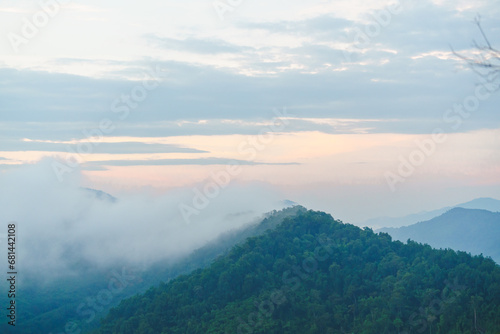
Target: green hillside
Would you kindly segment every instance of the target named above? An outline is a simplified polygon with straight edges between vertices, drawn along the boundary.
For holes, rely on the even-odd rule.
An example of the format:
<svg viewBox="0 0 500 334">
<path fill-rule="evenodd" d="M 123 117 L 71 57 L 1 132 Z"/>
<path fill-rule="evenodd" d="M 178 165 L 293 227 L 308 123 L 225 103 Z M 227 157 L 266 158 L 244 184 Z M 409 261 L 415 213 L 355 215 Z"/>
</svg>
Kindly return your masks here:
<svg viewBox="0 0 500 334">
<path fill-rule="evenodd" d="M 490 259 L 451 250 L 434 250 L 429 246 L 411 242 L 407 244 L 392 241 L 388 234 L 375 234 L 371 229 L 362 229 L 335 220 L 325 213 L 308 211 L 284 219 L 283 223 L 259 236 L 250 238 L 213 262 L 208 268 L 200 269 L 149 290 L 144 294 L 122 301 L 118 307 L 111 310 L 96 333 L 184 334 L 189 333 L 343 333 L 372 334 L 391 333 L 500 333 L 500 267 Z"/>
<path fill-rule="evenodd" d="M 110 308 L 117 305 L 121 300 L 145 292 L 150 286 L 156 286 L 163 281 L 168 281 L 178 276 L 209 265 L 216 257 L 226 252 L 233 246 L 249 237 L 262 234 L 268 229 L 276 226 L 286 217 L 306 210 L 302 207 L 296 206 L 279 211 L 270 212 L 263 221 L 255 221 L 241 228 L 227 232 L 185 257 L 174 259 L 167 259 L 154 264 L 147 268 L 141 268 L 136 265 L 124 263 L 118 263 L 108 268 L 94 268 L 90 263 L 82 263 L 76 254 L 74 260 L 76 274 L 43 282 L 37 277 L 30 279 L 25 278 L 18 285 L 19 294 L 17 299 L 19 320 L 15 328 L 4 322 L 0 323 L 0 333 L 59 334 L 76 334 L 94 329 L 99 326 L 99 319 L 106 315 Z M 8 305 L 7 294 L 1 294 L 0 299 L 0 305 Z M 7 281 L 0 283 L 3 291 L 7 291 Z M 114 282 L 118 282 L 118 288 L 114 288 Z"/>
</svg>

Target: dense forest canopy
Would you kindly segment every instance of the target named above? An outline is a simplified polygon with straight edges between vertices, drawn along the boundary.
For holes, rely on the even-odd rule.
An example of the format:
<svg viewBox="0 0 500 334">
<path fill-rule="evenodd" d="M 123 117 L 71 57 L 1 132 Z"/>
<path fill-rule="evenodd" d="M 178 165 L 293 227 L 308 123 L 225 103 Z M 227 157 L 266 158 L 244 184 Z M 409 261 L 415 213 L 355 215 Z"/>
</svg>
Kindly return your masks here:
<svg viewBox="0 0 500 334">
<path fill-rule="evenodd" d="M 376 234 L 369 228 L 362 229 L 333 219 L 329 214 L 307 211 L 285 219 L 281 224 L 262 235 L 249 238 L 215 261 L 206 269 L 199 269 L 125 301 L 111 311 L 96 333 L 103 334 L 120 333 L 180 333 L 375 333 L 497 333 L 500 328 L 500 267 L 490 259 L 451 250 L 439 250 L 410 241 L 405 244 L 393 241 L 387 233 Z"/>
</svg>

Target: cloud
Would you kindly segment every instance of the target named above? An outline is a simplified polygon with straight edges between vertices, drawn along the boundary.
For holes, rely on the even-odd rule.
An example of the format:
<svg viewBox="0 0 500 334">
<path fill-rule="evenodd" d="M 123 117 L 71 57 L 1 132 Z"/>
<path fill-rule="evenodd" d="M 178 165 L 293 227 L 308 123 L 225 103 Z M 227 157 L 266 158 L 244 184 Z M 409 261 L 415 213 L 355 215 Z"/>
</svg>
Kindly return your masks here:
<svg viewBox="0 0 500 334">
<path fill-rule="evenodd" d="M 412 198 L 403 189 L 393 196 L 380 196 L 388 188 L 382 183 L 371 189 L 364 182 L 377 182 L 387 168 L 396 168 L 399 154 L 391 154 L 397 142 L 375 149 L 371 147 L 347 157 L 337 155 L 318 161 L 312 158 L 330 155 L 331 136 L 317 136 L 323 140 L 300 141 L 304 133 L 347 134 L 385 133 L 390 134 L 428 134 L 440 127 L 448 133 L 498 127 L 499 94 L 491 96 L 456 129 L 443 121 L 443 114 L 473 94 L 479 79 L 454 59 L 438 56 L 451 50 L 472 50 L 472 40 L 480 37 L 471 21 L 479 12 L 492 45 L 500 45 L 498 15 L 500 8 L 495 1 L 404 1 L 404 9 L 364 45 L 355 45 L 355 33 L 375 23 L 374 13 L 388 3 L 345 0 L 310 4 L 298 0 L 279 4 L 249 3 L 234 10 L 222 24 L 209 4 L 177 3 L 173 8 L 161 1 L 145 5 L 113 2 L 99 13 L 77 5 L 53 22 L 18 55 L 12 55 L 8 39 L 4 39 L 0 76 L 0 155 L 5 156 L 0 163 L 0 210 L 3 219 L 18 220 L 26 270 L 57 271 L 80 259 L 99 266 L 116 261 L 148 262 L 185 253 L 221 232 L 251 219 L 232 221 L 224 215 L 244 211 L 251 205 L 256 213 L 265 210 L 275 197 L 260 186 L 228 188 L 186 227 L 178 213 L 178 204 L 193 201 L 193 189 L 180 189 L 157 197 L 121 195 L 115 204 L 97 200 L 80 189 L 81 179 L 58 184 L 49 162 L 21 167 L 7 163 L 35 159 L 25 151 L 62 152 L 76 145 L 61 142 L 86 139 L 86 132 L 98 129 L 100 121 L 110 119 L 116 129 L 109 135 L 125 142 L 94 145 L 94 153 L 111 154 L 190 153 L 190 158 L 149 160 L 130 157 L 99 157 L 99 161 L 83 163 L 84 170 L 106 170 L 106 166 L 176 166 L 180 167 L 136 168 L 135 173 L 155 171 L 154 179 L 170 185 L 182 177 L 189 179 L 215 165 L 231 164 L 232 146 L 222 153 L 220 146 L 205 143 L 206 136 L 257 135 L 276 117 L 272 109 L 286 107 L 293 116 L 277 143 L 261 156 L 262 162 L 250 162 L 244 177 L 284 184 L 302 182 L 310 184 L 310 192 L 299 186 L 294 194 L 310 203 L 363 216 L 375 210 L 407 210 L 409 203 L 417 210 L 423 198 L 429 205 L 448 196 L 470 196 L 470 188 L 458 192 L 457 184 L 469 182 L 468 173 L 473 170 L 485 180 L 481 182 L 497 191 L 494 163 L 481 168 L 468 164 L 489 161 L 482 155 L 464 159 L 463 149 L 470 142 L 493 142 L 490 138 L 460 142 L 449 155 L 443 150 L 417 176 L 404 187 L 416 187 Z M 152 91 L 123 118 L 112 109 L 115 101 L 131 95 L 149 69 L 158 67 L 166 74 L 160 86 Z M 12 11 L 19 3 L 11 1 L 0 17 L 4 31 L 19 31 L 22 18 Z M 113 168 L 101 178 L 102 184 L 132 182 L 128 168 Z M 430 189 L 454 187 L 432 196 L 422 195 L 423 185 L 434 183 Z M 170 142 L 188 141 L 192 145 L 145 144 L 158 137 Z M 356 193 L 347 197 L 350 187 L 337 187 L 344 182 L 358 185 Z M 97 20 L 88 25 L 72 24 L 82 20 Z M 280 162 L 285 166 L 268 166 L 267 161 Z M 296 166 L 285 161 L 298 161 L 304 164 Z M 359 140 L 368 142 L 374 137 L 366 136 Z M 321 184 L 322 192 L 312 183 Z M 136 137 L 134 144 L 126 138 Z M 432 177 L 437 169 L 443 173 Z M 205 159 L 196 159 L 202 152 Z M 123 175 L 112 174 L 119 169 Z"/>
<path fill-rule="evenodd" d="M 295 165 L 298 163 L 274 163 L 258 162 L 234 159 L 214 158 L 202 158 L 198 159 L 172 159 L 126 160 L 116 160 L 96 161 L 88 162 L 83 165 L 83 169 L 92 168 L 99 168 L 99 166 L 161 166 L 184 165 L 201 165 L 205 166 L 210 165 Z M 102 170 L 101 168 L 96 170 Z"/>
<path fill-rule="evenodd" d="M 320 14 L 320 15 L 310 18 L 299 20 L 256 22 L 240 22 L 236 23 L 236 27 L 244 29 L 250 29 L 263 30 L 271 34 L 286 34 L 304 37 L 304 36 L 334 40 L 340 39 L 344 34 L 344 30 L 352 25 L 354 22 L 344 18 L 335 17 L 331 14 Z"/>
<path fill-rule="evenodd" d="M 153 143 L 131 142 L 100 142 L 97 140 L 92 141 L 92 154 L 136 154 L 159 153 L 209 153 L 205 151 L 189 148 L 181 147 L 176 145 Z M 24 139 L 22 140 L 5 140 L 0 143 L 0 151 L 6 152 L 19 151 L 34 151 L 57 152 L 78 152 L 80 145 L 86 143 L 85 141 L 80 144 L 40 141 L 36 141 Z M 94 138 L 87 138 L 86 139 L 91 140 Z"/>
<path fill-rule="evenodd" d="M 0 7 L 0 12 L 6 13 L 10 13 L 23 14 L 29 13 L 29 11 L 14 7 L 2 7 L 1 9 Z"/>
<path fill-rule="evenodd" d="M 161 37 L 156 35 L 149 35 L 145 37 L 152 45 L 169 50 L 181 51 L 185 51 L 194 53 L 205 54 L 237 53 L 249 50 L 252 50 L 252 48 L 235 45 L 227 42 L 223 40 L 205 39 L 193 38 L 193 37 L 182 39 L 177 39 L 165 37 Z"/>
<path fill-rule="evenodd" d="M 116 127 L 112 136 L 174 136 L 196 134 L 249 134 L 262 129 L 257 126 L 225 125 L 217 120 L 269 120 L 276 116 L 272 109 L 286 107 L 298 118 L 331 118 L 392 120 L 397 118 L 401 123 L 390 122 L 370 125 L 375 133 L 389 128 L 391 132 L 425 131 L 430 121 L 441 121 L 444 111 L 474 92 L 475 77 L 469 72 L 456 72 L 455 63 L 431 57 L 413 59 L 382 51 L 372 51 L 367 55 L 388 60 L 369 65 L 353 65 L 347 70 L 338 72 L 335 66 L 334 51 L 320 47 L 310 47 L 295 51 L 312 56 L 310 63 L 323 68 L 320 73 L 312 74 L 296 72 L 284 73 L 272 78 L 248 77 L 220 70 L 170 62 L 160 63 L 169 73 L 165 81 L 142 102 L 123 120 L 111 110 L 111 104 L 123 94 L 129 94 L 137 83 L 123 80 L 95 80 L 75 76 L 25 71 L 1 70 L 2 78 L 0 97 L 5 102 L 0 110 L 2 137 L 19 140 L 23 138 L 60 140 L 85 139 L 83 131 L 97 128 L 101 120 L 110 119 Z M 464 126 L 466 130 L 491 127 L 495 118 L 495 102 L 498 97 L 494 96 L 481 104 L 481 118 L 471 117 Z M 303 122 L 300 130 L 333 131 L 329 128 L 318 129 L 317 124 Z M 200 120 L 208 120 L 208 124 L 196 124 Z M 404 124 L 412 122 L 416 131 Z M 330 58 L 333 66 L 326 65 Z"/>
<path fill-rule="evenodd" d="M 116 126 L 113 136 L 146 136 L 157 137 L 195 135 L 251 134 L 261 130 L 257 125 L 226 125 L 218 120 L 268 120 L 273 117 L 272 108 L 287 106 L 298 118 L 375 119 L 381 122 L 342 128 L 296 120 L 286 131 L 318 131 L 333 133 L 355 131 L 409 133 L 429 132 L 442 120 L 443 112 L 472 93 L 478 78 L 466 71 L 457 71 L 457 65 L 464 66 L 455 60 L 436 57 L 437 52 L 450 52 L 450 45 L 459 50 L 471 48 L 472 40 L 480 37 L 471 20 L 477 13 L 470 10 L 458 10 L 449 1 L 405 3 L 401 13 L 392 17 L 390 24 L 386 26 L 363 47 L 357 48 L 353 40 L 356 29 L 366 29 L 368 23 L 376 21 L 368 11 L 360 20 L 336 16 L 338 11 L 350 10 L 343 4 L 324 4 L 325 11 L 304 19 L 299 15 L 264 21 L 257 17 L 235 20 L 222 33 L 218 31 L 175 30 L 166 37 L 153 33 L 141 33 L 140 39 L 154 46 L 155 56 L 145 55 L 142 60 L 125 61 L 121 58 L 71 57 L 47 60 L 44 65 L 53 72 L 0 68 L 0 99 L 2 103 L 0 129 L 5 139 L 2 147 L 17 147 L 15 141 L 23 138 L 65 140 L 85 138 L 81 130 L 95 128 L 102 119 L 111 119 Z M 111 110 L 113 103 L 123 95 L 129 95 L 148 69 L 160 66 L 167 75 L 160 86 L 152 92 L 124 120 Z M 461 131 L 495 127 L 497 96 L 481 104 L 481 116 L 468 118 Z M 487 2 L 481 2 L 476 9 L 483 12 L 485 29 L 494 44 L 498 43 L 497 24 L 493 19 L 498 10 Z M 57 73 L 72 68 L 95 68 L 105 68 L 107 76 L 93 78 Z M 190 57 L 170 58 L 171 50 L 191 53 Z M 103 146 L 103 152 L 127 152 L 125 148 Z M 148 152 L 146 148 L 134 147 L 130 152 Z M 346 60 L 345 48 L 351 49 L 350 60 Z M 207 124 L 195 124 L 200 120 L 206 120 Z M 381 2 L 372 8 L 383 8 Z"/>
<path fill-rule="evenodd" d="M 178 209 L 180 204 L 193 205 L 193 199 L 196 195 L 192 188 L 178 189 L 156 197 L 138 194 L 131 196 L 121 195 L 114 202 L 80 187 L 82 181 L 81 174 L 73 173 L 62 183 L 58 182 L 52 168 L 52 160 L 47 159 L 35 165 L 29 165 L 0 174 L 0 207 L 3 221 L 15 221 L 18 225 L 18 237 L 19 271 L 28 277 L 37 274 L 42 279 L 48 276 L 78 272 L 78 263 L 95 268 L 120 264 L 139 265 L 149 265 L 157 261 L 176 258 L 202 246 L 225 231 L 235 229 L 256 219 L 263 213 L 278 207 L 281 196 L 270 188 L 257 184 L 234 184 L 220 190 L 219 196 L 212 198 L 200 214 L 191 216 L 187 222 Z M 203 190 L 204 183 L 196 186 Z"/>
</svg>

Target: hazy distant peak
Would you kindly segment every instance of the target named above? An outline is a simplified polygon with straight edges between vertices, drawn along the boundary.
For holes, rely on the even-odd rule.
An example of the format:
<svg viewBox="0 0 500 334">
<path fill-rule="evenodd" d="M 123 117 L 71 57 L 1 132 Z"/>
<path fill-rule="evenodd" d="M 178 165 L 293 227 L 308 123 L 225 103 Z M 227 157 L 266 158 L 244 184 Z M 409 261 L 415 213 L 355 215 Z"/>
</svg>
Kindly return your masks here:
<svg viewBox="0 0 500 334">
<path fill-rule="evenodd" d="M 93 196 L 97 199 L 105 201 L 113 202 L 113 203 L 117 201 L 117 198 L 103 191 L 90 188 L 81 188 L 85 191 L 92 196 Z"/>
<path fill-rule="evenodd" d="M 486 214 L 492 214 L 497 213 L 489 210 L 476 208 L 466 208 L 458 206 L 450 209 L 442 215 L 458 215 L 470 213 L 479 214 L 481 213 Z"/>
<path fill-rule="evenodd" d="M 454 207 L 458 207 L 470 209 L 481 209 L 490 211 L 495 212 L 500 212 L 500 200 L 495 199 L 486 197 L 482 197 L 484 198 L 478 198 L 465 203 L 459 204 Z"/>
<path fill-rule="evenodd" d="M 430 220 L 447 212 L 454 208 L 476 209 L 483 210 L 487 210 L 493 212 L 500 212 L 500 200 L 485 197 L 483 198 L 477 198 L 467 202 L 430 211 L 424 211 L 417 213 L 399 217 L 382 217 L 366 220 L 362 225 L 371 227 L 375 229 L 386 228 L 396 228 L 404 226 L 408 226 L 416 223 Z"/>
<path fill-rule="evenodd" d="M 297 206 L 299 204 L 293 201 L 289 200 L 286 199 L 286 200 L 281 201 L 280 203 L 284 208 Z"/>
</svg>

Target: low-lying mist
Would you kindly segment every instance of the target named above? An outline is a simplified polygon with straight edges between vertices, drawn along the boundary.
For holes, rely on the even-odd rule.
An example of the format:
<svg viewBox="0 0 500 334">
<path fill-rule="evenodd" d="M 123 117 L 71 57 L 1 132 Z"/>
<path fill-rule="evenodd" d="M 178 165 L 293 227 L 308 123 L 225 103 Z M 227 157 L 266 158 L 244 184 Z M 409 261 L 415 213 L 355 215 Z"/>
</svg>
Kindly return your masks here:
<svg viewBox="0 0 500 334">
<path fill-rule="evenodd" d="M 0 235 L 4 244 L 8 222 L 17 222 L 17 263 L 20 274 L 28 277 L 33 275 L 46 279 L 68 275 L 77 275 L 84 268 L 102 269 L 119 264 L 124 264 L 144 268 L 158 261 L 172 260 L 189 253 L 227 231 L 241 227 L 257 219 L 264 213 L 281 207 L 279 194 L 266 186 L 253 184 L 232 184 L 220 189 L 218 195 L 204 202 L 198 198 L 197 207 L 193 206 L 194 188 L 177 189 L 159 196 L 140 194 L 121 196 L 115 200 L 109 196 L 100 196 L 98 192 L 81 187 L 82 174 L 77 171 L 67 175 L 63 182 L 59 182 L 53 170 L 53 159 L 45 159 L 35 164 L 25 166 L 0 174 L 0 218 L 3 226 Z M 180 208 L 181 203 L 185 205 L 183 215 Z M 204 189 L 202 184 L 196 188 Z"/>
</svg>

